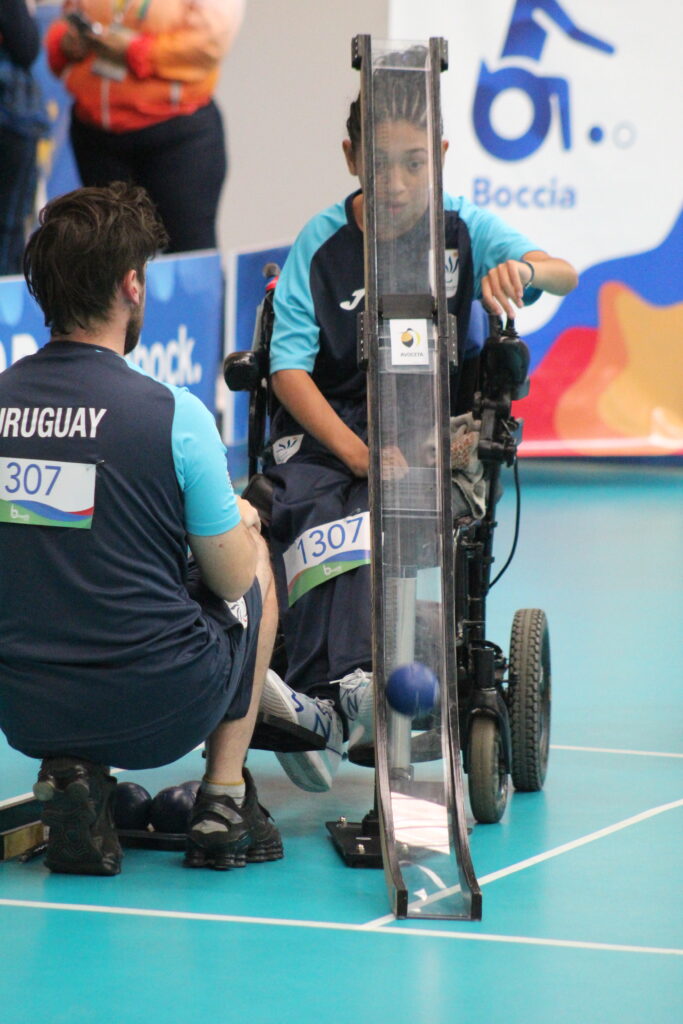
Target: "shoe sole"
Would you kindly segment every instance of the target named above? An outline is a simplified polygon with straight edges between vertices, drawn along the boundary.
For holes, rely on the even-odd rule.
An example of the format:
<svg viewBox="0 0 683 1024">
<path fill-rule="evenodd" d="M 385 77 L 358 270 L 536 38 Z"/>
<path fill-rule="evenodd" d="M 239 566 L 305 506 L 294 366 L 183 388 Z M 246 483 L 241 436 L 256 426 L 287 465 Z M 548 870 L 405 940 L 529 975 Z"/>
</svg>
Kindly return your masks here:
<svg viewBox="0 0 683 1024">
<path fill-rule="evenodd" d="M 333 781 L 333 774 L 327 769 L 322 770 L 313 763 L 313 759 L 318 755 L 316 751 L 305 751 L 290 753 L 276 753 L 276 758 L 290 780 L 299 788 L 308 792 L 327 792 L 331 789 Z"/>
<path fill-rule="evenodd" d="M 247 863 L 256 863 L 274 861 L 283 858 L 284 854 L 281 841 L 275 841 L 269 844 L 258 844 L 246 850 L 206 850 L 191 840 L 188 840 L 188 848 L 186 852 L 184 862 L 185 866 L 192 868 L 200 868 L 209 867 L 215 870 L 226 870 L 245 867 Z"/>
<path fill-rule="evenodd" d="M 44 864 L 53 873 L 106 876 L 110 877 L 120 873 L 120 859 L 112 855 L 103 855 L 92 842 L 91 827 L 98 816 L 87 787 L 81 782 L 72 783 L 62 792 L 49 782 L 40 782 L 33 788 L 42 794 L 49 795 L 41 814 L 42 823 L 49 828 L 48 844 Z"/>
</svg>

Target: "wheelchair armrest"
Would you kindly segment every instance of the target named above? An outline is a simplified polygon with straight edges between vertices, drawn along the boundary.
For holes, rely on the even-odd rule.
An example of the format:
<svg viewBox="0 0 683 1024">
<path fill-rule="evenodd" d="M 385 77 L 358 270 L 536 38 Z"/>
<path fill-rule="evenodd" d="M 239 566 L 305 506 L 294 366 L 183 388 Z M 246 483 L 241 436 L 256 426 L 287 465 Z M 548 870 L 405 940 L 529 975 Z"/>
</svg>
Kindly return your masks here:
<svg viewBox="0 0 683 1024">
<path fill-rule="evenodd" d="M 253 350 L 230 353 L 223 362 L 223 373 L 226 384 L 231 391 L 254 391 L 259 388 L 267 373 L 263 365 L 262 353 Z"/>
</svg>

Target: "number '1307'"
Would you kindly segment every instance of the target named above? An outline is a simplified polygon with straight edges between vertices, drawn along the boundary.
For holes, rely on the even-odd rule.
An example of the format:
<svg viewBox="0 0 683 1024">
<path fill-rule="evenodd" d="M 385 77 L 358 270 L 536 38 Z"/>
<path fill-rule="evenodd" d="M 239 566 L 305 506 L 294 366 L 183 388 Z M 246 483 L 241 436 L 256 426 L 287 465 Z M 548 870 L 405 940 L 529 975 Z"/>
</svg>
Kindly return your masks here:
<svg viewBox="0 0 683 1024">
<path fill-rule="evenodd" d="M 296 546 L 301 555 L 304 565 L 308 563 L 308 558 L 321 559 L 329 550 L 338 551 L 344 547 L 347 541 L 354 545 L 358 537 L 365 515 L 348 518 L 345 522 L 336 521 L 327 525 L 326 530 L 318 528 L 312 530 L 298 541 Z M 347 526 L 353 530 L 349 529 L 349 535 L 352 531 L 352 537 L 347 534 Z"/>
</svg>

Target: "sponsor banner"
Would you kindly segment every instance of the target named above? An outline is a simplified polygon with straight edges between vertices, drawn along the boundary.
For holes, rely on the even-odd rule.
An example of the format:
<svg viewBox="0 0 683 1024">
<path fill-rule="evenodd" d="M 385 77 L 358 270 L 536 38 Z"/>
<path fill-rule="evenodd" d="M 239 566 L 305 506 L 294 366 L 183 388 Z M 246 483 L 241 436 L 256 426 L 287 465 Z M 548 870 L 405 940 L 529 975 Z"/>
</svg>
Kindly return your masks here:
<svg viewBox="0 0 683 1024">
<path fill-rule="evenodd" d="M 213 413 L 216 403 L 216 383 L 223 343 L 223 276 L 218 252 L 208 252 L 160 257 L 148 265 L 145 321 L 140 342 L 128 358 L 158 380 L 179 386 L 185 386 L 202 400 Z M 46 342 L 48 337 L 41 312 L 30 295 L 22 277 L 0 278 L 0 371 L 19 359 L 36 351 Z"/>
<path fill-rule="evenodd" d="M 423 40 L 442 34 L 449 42 L 450 69 L 442 76 L 444 130 L 451 143 L 444 170 L 445 188 L 452 194 L 462 194 L 530 236 L 539 248 L 571 260 L 581 275 L 579 289 L 563 300 L 546 295 L 519 316 L 517 325 L 532 353 L 531 394 L 516 410 L 525 420 L 523 455 L 669 455 L 683 452 L 683 356 L 679 342 L 683 332 L 683 225 L 679 168 L 683 152 L 680 118 L 671 124 L 671 98 L 681 91 L 679 43 L 683 22 L 683 8 L 673 0 L 655 0 L 646 7 L 634 0 L 595 5 L 591 0 L 481 0 L 476 4 L 454 5 L 446 0 L 391 0 L 390 37 Z"/>
</svg>

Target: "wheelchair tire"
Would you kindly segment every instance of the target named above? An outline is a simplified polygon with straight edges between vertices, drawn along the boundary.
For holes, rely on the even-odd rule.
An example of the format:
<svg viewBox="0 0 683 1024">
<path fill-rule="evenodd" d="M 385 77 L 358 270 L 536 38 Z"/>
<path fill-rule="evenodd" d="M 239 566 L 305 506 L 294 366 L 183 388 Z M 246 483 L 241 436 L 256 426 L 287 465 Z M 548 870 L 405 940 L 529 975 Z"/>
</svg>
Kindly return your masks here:
<svg viewBox="0 0 683 1024">
<path fill-rule="evenodd" d="M 493 824 L 500 821 L 507 805 L 509 786 L 508 777 L 504 761 L 502 742 L 498 725 L 494 718 L 483 715 L 476 715 L 471 722 L 469 734 L 469 756 L 468 787 L 470 803 L 473 815 L 478 822 L 484 824 Z"/>
<path fill-rule="evenodd" d="M 551 705 L 551 673 L 548 623 L 544 612 L 539 609 L 523 609 L 516 612 L 513 621 L 510 646 L 508 699 L 512 742 L 512 780 L 516 790 L 526 792 L 540 791 L 543 787 L 548 767 Z"/>
</svg>

